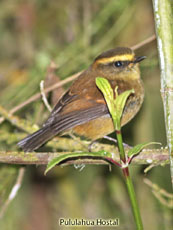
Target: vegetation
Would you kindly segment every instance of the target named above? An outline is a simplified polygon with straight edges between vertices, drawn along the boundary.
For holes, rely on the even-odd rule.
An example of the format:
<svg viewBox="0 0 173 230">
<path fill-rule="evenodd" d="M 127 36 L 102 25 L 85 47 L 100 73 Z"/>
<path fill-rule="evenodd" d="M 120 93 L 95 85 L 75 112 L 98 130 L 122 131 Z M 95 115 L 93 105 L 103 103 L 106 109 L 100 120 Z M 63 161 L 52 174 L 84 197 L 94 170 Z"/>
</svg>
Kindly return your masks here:
<svg viewBox="0 0 173 230">
<path fill-rule="evenodd" d="M 17 110 L 16 107 L 40 91 L 40 82 L 44 79 L 44 87 L 46 88 L 88 67 L 94 58 L 103 51 L 118 46 L 127 46 L 131 47 L 148 38 L 154 34 L 154 21 L 152 1 L 125 0 L 121 1 L 110 0 L 80 1 L 73 0 L 55 1 L 36 0 L 28 1 L 1 0 L 0 5 L 0 87 L 0 156 L 10 156 L 10 151 L 13 151 L 13 163 L 17 163 L 17 157 L 19 150 L 15 143 L 28 133 L 37 129 L 47 117 L 49 113 L 41 97 Z M 45 166 L 27 166 L 26 169 L 18 165 L 0 164 L 0 213 L 1 217 L 0 224 L 0 229 L 58 229 L 58 218 L 82 218 L 86 219 L 101 218 L 105 219 L 112 218 L 120 218 L 120 229 L 134 229 L 134 224 L 126 190 L 118 167 L 113 167 L 111 173 L 107 164 L 101 165 L 86 165 L 83 169 L 77 165 L 65 167 L 56 167 L 44 177 Z M 160 91 L 160 74 L 156 43 L 155 39 L 151 42 L 139 47 L 135 52 L 140 55 L 144 55 L 148 57 L 141 65 L 141 73 L 145 88 L 145 99 L 142 109 L 132 121 L 122 129 L 124 142 L 134 146 L 140 143 L 154 141 L 162 143 L 163 148 L 166 146 L 166 138 L 163 109 Z M 144 229 L 172 229 L 170 169 L 164 160 L 152 165 L 149 157 L 149 168 L 145 165 L 135 164 L 135 158 L 131 168 L 131 172 L 144 225 Z M 40 150 L 45 154 L 45 162 L 55 152 L 73 151 L 82 149 L 81 144 L 64 136 L 59 143 L 58 138 L 51 142 Z M 70 84 L 68 83 L 46 95 L 51 106 L 55 104 L 59 97 Z M 14 198 L 11 192 L 15 183 L 21 186 L 16 197 L 8 206 L 10 193 L 10 199 Z M 21 155 L 29 162 L 39 159 L 40 153 Z M 111 149 L 110 142 L 102 142 L 100 151 L 104 145 Z M 167 150 L 160 149 L 161 153 L 167 154 Z M 79 161 L 75 163 L 88 163 Z M 83 229 L 88 229 L 86 225 Z"/>
</svg>

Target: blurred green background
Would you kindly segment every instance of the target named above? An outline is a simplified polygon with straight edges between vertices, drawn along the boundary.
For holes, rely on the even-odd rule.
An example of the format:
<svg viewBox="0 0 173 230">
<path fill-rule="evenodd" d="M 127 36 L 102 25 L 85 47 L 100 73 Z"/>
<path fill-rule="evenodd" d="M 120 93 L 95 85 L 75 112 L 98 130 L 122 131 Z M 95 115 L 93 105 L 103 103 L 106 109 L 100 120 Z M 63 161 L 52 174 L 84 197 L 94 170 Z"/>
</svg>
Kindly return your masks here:
<svg viewBox="0 0 173 230">
<path fill-rule="evenodd" d="M 46 79 L 46 86 L 56 82 L 88 67 L 96 56 L 106 50 L 119 46 L 132 46 L 154 34 L 154 24 L 151 0 L 140 1 L 134 0 L 51 0 L 0 0 L 0 105 L 9 110 L 27 99 L 39 90 L 40 81 Z M 4 216 L 0 221 L 0 229 L 5 230 L 26 230 L 37 229 L 44 230 L 65 229 L 58 226 L 59 217 L 70 218 L 81 218 L 88 219 L 101 218 L 105 219 L 120 218 L 120 226 L 116 229 L 134 229 L 134 223 L 124 182 L 120 170 L 114 167 L 110 173 L 108 166 L 87 166 L 81 171 L 72 167 L 55 167 L 45 178 L 44 174 L 45 167 L 27 166 L 23 184 L 16 198 L 10 205 Z M 156 42 L 155 41 L 135 51 L 140 55 L 146 55 L 147 59 L 141 63 L 141 73 L 145 88 L 145 100 L 142 108 L 134 120 L 123 128 L 124 141 L 131 145 L 148 141 L 156 141 L 166 145 L 164 120 L 160 89 L 159 69 Z M 145 229 L 170 230 L 173 223 L 170 209 L 158 201 L 153 195 L 151 189 L 142 181 L 146 176 L 153 182 L 170 193 L 171 189 L 169 166 L 155 167 L 145 175 L 143 171 L 145 167 L 132 165 L 131 170 Z M 41 98 L 18 111 L 16 115 L 39 125 L 46 119 L 49 113 L 43 104 Z M 19 166 L 0 165 L 0 203 L 1 207 L 8 196 L 10 189 L 16 178 Z M 17 150 L 16 141 L 11 140 L 12 134 L 19 140 L 20 131 L 5 121 L 0 126 L 0 150 Z M 47 80 L 47 69 L 51 61 L 55 62 L 58 68 L 53 78 Z M 58 93 L 64 89 L 60 89 L 50 98 L 52 106 L 57 99 Z M 79 229 L 101 229 L 98 227 L 84 227 Z M 70 85 L 65 85 L 64 90 Z"/>
</svg>

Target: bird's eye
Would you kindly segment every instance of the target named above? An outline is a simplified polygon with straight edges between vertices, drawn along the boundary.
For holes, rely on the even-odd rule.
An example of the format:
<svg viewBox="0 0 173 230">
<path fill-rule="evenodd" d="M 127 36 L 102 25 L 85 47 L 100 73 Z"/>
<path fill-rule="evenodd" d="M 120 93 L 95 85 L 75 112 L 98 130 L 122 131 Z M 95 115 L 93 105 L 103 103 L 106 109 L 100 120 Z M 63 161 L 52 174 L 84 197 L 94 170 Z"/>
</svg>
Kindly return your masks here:
<svg viewBox="0 0 173 230">
<path fill-rule="evenodd" d="M 122 61 L 116 61 L 115 63 L 114 61 L 114 66 L 117 67 L 122 67 L 123 65 Z"/>
</svg>

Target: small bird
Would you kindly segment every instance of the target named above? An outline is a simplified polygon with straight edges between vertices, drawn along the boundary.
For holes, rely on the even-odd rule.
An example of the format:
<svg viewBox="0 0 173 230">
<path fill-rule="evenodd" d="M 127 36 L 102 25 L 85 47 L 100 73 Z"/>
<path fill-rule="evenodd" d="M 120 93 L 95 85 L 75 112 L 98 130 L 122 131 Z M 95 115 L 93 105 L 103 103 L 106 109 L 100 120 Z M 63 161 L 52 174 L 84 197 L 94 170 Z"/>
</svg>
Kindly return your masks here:
<svg viewBox="0 0 173 230">
<path fill-rule="evenodd" d="M 111 116 L 102 93 L 97 87 L 95 81 L 97 77 L 103 77 L 107 79 L 113 89 L 118 85 L 118 95 L 127 90 L 134 89 L 134 94 L 130 95 L 126 103 L 121 120 L 121 125 L 123 126 L 133 118 L 139 110 L 142 104 L 144 97 L 144 90 L 142 80 L 140 79 L 139 62 L 146 58 L 143 56 L 135 57 L 134 53 L 130 48 L 122 47 L 118 47 L 107 51 L 97 57 L 88 69 L 81 73 L 79 77 L 74 82 L 66 93 L 61 98 L 55 106 L 47 120 L 39 130 L 23 139 L 18 144 L 25 152 L 29 152 L 35 150 L 58 134 L 61 135 L 71 132 L 80 136 L 86 137 L 87 139 L 94 140 L 101 138 L 113 132 L 114 131 L 114 127 Z"/>
</svg>

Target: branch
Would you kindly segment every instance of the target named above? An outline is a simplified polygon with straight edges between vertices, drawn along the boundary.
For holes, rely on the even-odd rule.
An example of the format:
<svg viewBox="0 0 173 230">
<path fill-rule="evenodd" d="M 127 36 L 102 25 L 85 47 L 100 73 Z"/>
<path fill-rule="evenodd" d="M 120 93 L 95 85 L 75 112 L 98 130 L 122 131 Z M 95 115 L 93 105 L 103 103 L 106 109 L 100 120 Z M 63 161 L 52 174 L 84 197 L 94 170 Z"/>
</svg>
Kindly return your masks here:
<svg viewBox="0 0 173 230">
<path fill-rule="evenodd" d="M 0 151 L 0 162 L 3 163 L 12 164 L 33 165 L 47 165 L 49 161 L 58 156 L 62 154 L 69 154 L 69 152 L 37 152 L 27 153 L 15 151 Z M 132 160 L 132 164 L 138 165 L 141 164 L 152 164 L 156 165 L 161 164 L 168 164 L 169 162 L 169 157 L 167 149 L 144 149 L 141 153 Z M 65 161 L 65 165 L 78 164 L 90 164 L 107 165 L 108 163 L 101 159 L 93 159 L 89 158 L 91 159 L 78 159 L 76 160 L 72 159 L 66 162 Z M 119 154 L 118 149 L 114 149 L 113 158 L 115 161 L 119 161 Z M 103 150 L 103 146 L 106 147 L 105 151 L 110 150 L 110 146 L 106 145 L 100 144 L 102 146 L 99 148 Z M 116 148 L 113 146 L 111 146 L 111 148 Z M 125 150 L 128 151 L 128 149 Z"/>
<path fill-rule="evenodd" d="M 23 179 L 25 171 L 25 168 L 23 167 L 21 167 L 18 172 L 18 176 L 17 177 L 16 182 L 12 188 L 6 201 L 4 201 L 6 202 L 2 204 L 0 210 L 0 219 L 2 219 L 3 218 L 6 211 L 8 207 L 11 202 L 16 196 L 18 192 L 19 188 L 20 189 Z"/>
<path fill-rule="evenodd" d="M 152 35 L 146 39 L 137 44 L 136 44 L 130 48 L 133 50 L 135 50 L 140 48 L 152 42 L 156 39 L 156 35 L 154 34 Z"/>
<path fill-rule="evenodd" d="M 12 125 L 29 133 L 31 133 L 37 130 L 38 128 L 38 126 L 36 125 L 34 125 L 30 122 L 26 120 L 22 119 L 17 116 L 12 115 L 11 113 L 6 110 L 1 106 L 0 107 L 0 116 L 1 114 L 3 118 L 9 121 Z"/>
<path fill-rule="evenodd" d="M 158 48 L 160 61 L 161 77 L 161 90 L 163 101 L 165 117 L 165 121 L 167 136 L 167 142 L 169 151 L 170 159 L 170 164 L 172 183 L 172 187 L 173 185 L 173 28 L 172 24 L 173 14 L 173 2 L 169 0 L 153 0 L 154 13 L 155 17 L 155 25 L 156 29 L 157 37 Z"/>
<path fill-rule="evenodd" d="M 9 115 L 12 115 L 13 114 L 22 108 L 34 101 L 40 98 L 41 97 L 41 93 L 39 92 L 32 96 L 28 99 L 20 104 L 16 106 L 9 111 Z M 66 79 L 61 81 L 62 82 L 59 82 L 45 89 L 44 92 L 47 93 L 52 91 L 57 88 L 61 87 L 62 85 L 67 84 L 67 83 L 72 81 L 78 77 L 81 73 L 82 72 L 79 72 L 75 74 Z M 4 117 L 1 117 L 0 119 L 0 123 L 2 123 L 4 121 Z"/>
</svg>

